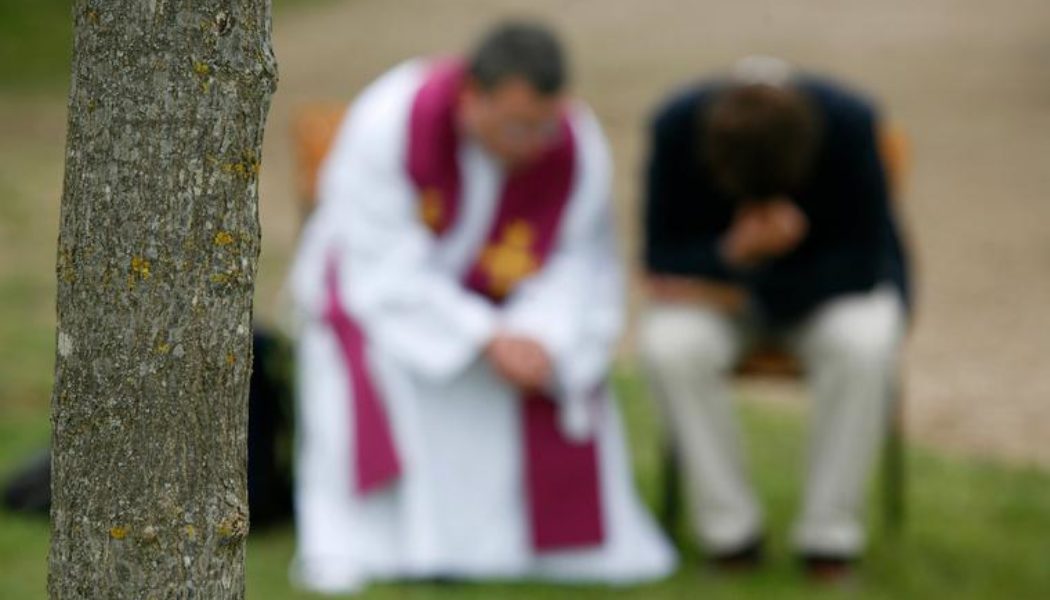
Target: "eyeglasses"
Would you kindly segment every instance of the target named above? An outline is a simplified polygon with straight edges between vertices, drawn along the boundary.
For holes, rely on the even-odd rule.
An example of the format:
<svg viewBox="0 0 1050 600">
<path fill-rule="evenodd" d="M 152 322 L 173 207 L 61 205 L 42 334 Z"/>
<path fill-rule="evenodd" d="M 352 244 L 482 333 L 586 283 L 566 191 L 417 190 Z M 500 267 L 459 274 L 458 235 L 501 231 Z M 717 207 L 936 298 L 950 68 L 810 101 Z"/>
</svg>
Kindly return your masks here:
<svg viewBox="0 0 1050 600">
<path fill-rule="evenodd" d="M 551 120 L 536 124 L 514 121 L 502 123 L 498 128 L 498 134 L 503 142 L 513 147 L 538 146 L 544 146 L 553 144 L 558 140 L 561 134 L 560 122 L 556 120 Z"/>
</svg>

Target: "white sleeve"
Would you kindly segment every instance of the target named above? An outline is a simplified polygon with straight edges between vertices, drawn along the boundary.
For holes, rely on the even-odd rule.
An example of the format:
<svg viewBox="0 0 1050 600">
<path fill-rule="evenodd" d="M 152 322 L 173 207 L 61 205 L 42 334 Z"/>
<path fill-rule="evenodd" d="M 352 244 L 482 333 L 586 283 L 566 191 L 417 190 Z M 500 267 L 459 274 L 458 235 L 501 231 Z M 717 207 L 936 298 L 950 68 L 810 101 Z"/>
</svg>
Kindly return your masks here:
<svg viewBox="0 0 1050 600">
<path fill-rule="evenodd" d="M 623 274 L 616 243 L 615 225 L 611 209 L 611 161 L 601 128 L 592 114 L 582 106 L 574 121 L 579 160 L 577 179 L 556 245 L 544 269 L 522 284 L 512 297 L 501 316 L 501 326 L 510 331 L 536 338 L 552 356 L 556 373 L 553 385 L 562 405 L 562 423 L 567 432 L 578 437 L 590 430 L 588 404 L 607 377 L 624 321 L 625 301 Z"/>
<path fill-rule="evenodd" d="M 293 272 L 293 287 L 303 291 L 299 304 L 317 316 L 322 309 L 324 265 L 334 257 L 339 266 L 340 297 L 377 348 L 421 375 L 437 379 L 452 377 L 470 365 L 493 334 L 496 313 L 489 301 L 463 288 L 453 276 L 435 269 L 432 262 L 434 238 L 417 217 L 416 191 L 403 170 L 408 106 L 402 99 L 364 98 L 354 107 L 322 169 L 319 185 L 320 205 L 304 235 L 327 240 L 311 250 L 302 252 L 297 262 L 304 263 L 298 283 Z"/>
</svg>

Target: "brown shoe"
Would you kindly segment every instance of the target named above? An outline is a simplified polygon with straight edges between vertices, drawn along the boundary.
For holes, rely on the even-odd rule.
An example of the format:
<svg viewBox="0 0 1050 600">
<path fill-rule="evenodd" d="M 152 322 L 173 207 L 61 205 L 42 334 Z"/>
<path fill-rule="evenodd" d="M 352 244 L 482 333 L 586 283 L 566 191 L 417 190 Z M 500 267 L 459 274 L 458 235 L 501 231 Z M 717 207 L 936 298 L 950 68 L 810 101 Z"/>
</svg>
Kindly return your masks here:
<svg viewBox="0 0 1050 600">
<path fill-rule="evenodd" d="M 839 586 L 848 584 L 854 580 L 856 576 L 857 557 L 820 554 L 804 554 L 801 558 L 804 572 L 809 580 L 824 585 Z"/>
<path fill-rule="evenodd" d="M 708 556 L 708 561 L 713 568 L 719 572 L 732 574 L 753 572 L 760 568 L 765 561 L 765 543 L 764 536 L 759 535 L 737 549 L 718 553 L 713 553 Z"/>
</svg>

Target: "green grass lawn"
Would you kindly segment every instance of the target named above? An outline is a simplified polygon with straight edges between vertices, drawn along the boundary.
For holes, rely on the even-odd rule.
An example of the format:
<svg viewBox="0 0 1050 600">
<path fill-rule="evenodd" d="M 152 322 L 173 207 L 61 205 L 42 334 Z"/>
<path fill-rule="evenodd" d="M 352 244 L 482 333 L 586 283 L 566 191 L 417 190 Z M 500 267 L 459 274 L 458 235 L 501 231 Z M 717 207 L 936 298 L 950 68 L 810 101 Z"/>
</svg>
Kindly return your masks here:
<svg viewBox="0 0 1050 600">
<path fill-rule="evenodd" d="M 798 499 L 798 480 L 805 428 L 801 414 L 745 401 L 741 403 L 756 478 L 769 513 L 773 546 L 770 564 L 759 574 L 744 578 L 725 578 L 701 570 L 695 546 L 687 546 L 682 565 L 675 577 L 657 584 L 625 589 L 531 585 L 377 585 L 363 597 L 375 599 L 482 598 L 775 598 L 843 597 L 858 598 L 1046 598 L 1050 589 L 1050 473 L 946 458 L 930 451 L 911 448 L 909 454 L 911 468 L 910 519 L 902 536 L 893 539 L 882 531 L 877 513 L 872 518 L 873 541 L 857 585 L 847 590 L 824 590 L 807 583 L 797 571 L 785 539 Z M 46 578 L 47 526 L 44 521 L 0 512 L 0 598 L 43 598 Z M 289 526 L 253 533 L 248 552 L 248 597 L 257 600 L 312 597 L 291 589 L 286 570 L 293 552 L 292 530 Z M 638 478 L 646 499 L 655 504 L 658 484 L 656 465 L 656 427 L 652 410 L 637 378 L 625 373 L 617 381 L 630 425 Z M 21 457 L 46 440 L 47 424 L 43 404 L 6 406 L 0 409 L 0 472 L 5 472 Z"/>
<path fill-rule="evenodd" d="M 0 0 L 0 93 L 63 93 L 68 84 L 72 46 L 73 13 L 71 0 Z M 273 9 L 278 13 L 304 5 L 317 4 L 331 0 L 272 0 Z"/>
<path fill-rule="evenodd" d="M 71 0 L 3 0 L 0 4 L 0 92 L 34 91 L 59 92 L 65 89 L 69 74 L 69 68 L 72 45 L 72 17 Z"/>
</svg>

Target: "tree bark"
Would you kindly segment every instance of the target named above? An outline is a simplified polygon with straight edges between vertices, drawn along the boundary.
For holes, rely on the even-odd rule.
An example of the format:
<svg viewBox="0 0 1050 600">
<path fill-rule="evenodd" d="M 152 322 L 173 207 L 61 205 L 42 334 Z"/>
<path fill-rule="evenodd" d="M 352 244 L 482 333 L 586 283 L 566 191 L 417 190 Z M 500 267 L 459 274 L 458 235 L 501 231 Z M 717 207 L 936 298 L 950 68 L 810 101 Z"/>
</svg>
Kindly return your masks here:
<svg viewBox="0 0 1050 600">
<path fill-rule="evenodd" d="M 265 118 L 276 82 L 276 67 L 270 44 L 270 1 L 264 0 L 74 0 L 75 33 L 65 175 L 57 258 L 58 308 L 56 372 L 52 399 L 53 495 L 49 585 L 50 598 L 242 598 L 244 594 L 244 541 L 248 528 L 246 480 L 247 395 L 251 363 L 252 298 L 260 240 L 257 210 L 257 177 Z"/>
</svg>

